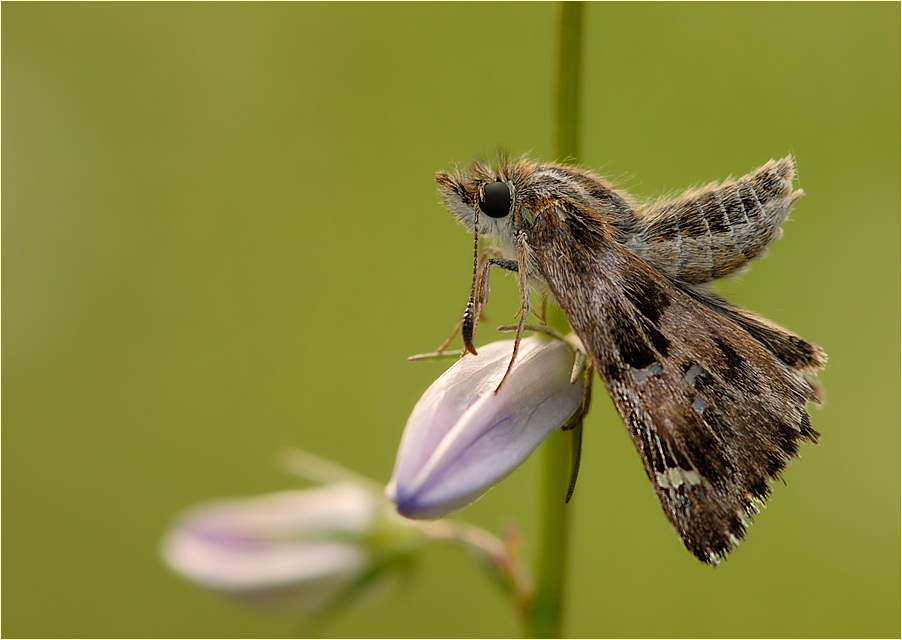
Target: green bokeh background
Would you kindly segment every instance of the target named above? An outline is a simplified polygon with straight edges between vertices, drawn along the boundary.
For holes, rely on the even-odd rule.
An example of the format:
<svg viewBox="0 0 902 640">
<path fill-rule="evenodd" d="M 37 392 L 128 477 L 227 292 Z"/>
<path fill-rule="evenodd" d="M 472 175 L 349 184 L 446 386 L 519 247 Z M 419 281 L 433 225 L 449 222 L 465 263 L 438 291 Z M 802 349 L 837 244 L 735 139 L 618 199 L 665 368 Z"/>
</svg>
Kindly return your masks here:
<svg viewBox="0 0 902 640">
<path fill-rule="evenodd" d="M 445 364 L 405 362 L 405 356 L 435 347 L 464 307 L 471 271 L 471 240 L 438 205 L 432 173 L 502 149 L 551 160 L 552 4 L 4 4 L 2 15 L 3 133 L 3 636 L 286 636 L 298 629 L 293 616 L 248 610 L 182 582 L 159 562 L 158 541 L 177 511 L 202 500 L 291 488 L 297 481 L 275 469 L 274 456 L 285 445 L 308 449 L 385 482 L 408 410 Z M 900 7 L 898 3 L 593 4 L 586 8 L 582 161 L 640 196 L 650 197 L 752 170 L 772 157 L 795 153 L 804 196 L 780 240 L 749 273 L 720 287 L 730 298 L 824 346 L 831 360 L 822 377 L 828 403 L 811 412 L 823 444 L 805 448 L 740 548 L 718 569 L 702 566 L 683 549 L 653 497 L 637 456 L 601 387 L 586 426 L 583 469 L 574 503 L 567 630 L 571 635 L 644 637 L 899 636 L 900 632 L 900 253 Z M 354 610 L 324 630 L 334 636 L 510 636 L 519 631 L 501 596 L 451 549 L 428 553 L 408 586 Z M 513 519 L 529 545 L 534 538 L 537 471 L 532 460 L 462 516 L 494 531 Z M 488 314 L 495 324 L 509 322 L 517 306 L 514 281 L 496 276 Z"/>
</svg>

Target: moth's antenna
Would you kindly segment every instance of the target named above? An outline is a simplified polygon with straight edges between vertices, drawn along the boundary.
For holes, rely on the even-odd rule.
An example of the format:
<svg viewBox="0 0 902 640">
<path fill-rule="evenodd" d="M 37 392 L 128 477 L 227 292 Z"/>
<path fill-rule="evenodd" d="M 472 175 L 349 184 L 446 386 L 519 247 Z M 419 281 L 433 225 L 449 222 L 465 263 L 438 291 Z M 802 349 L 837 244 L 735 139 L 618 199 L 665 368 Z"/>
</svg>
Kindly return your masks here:
<svg viewBox="0 0 902 640">
<path fill-rule="evenodd" d="M 473 277 L 470 295 L 465 310 L 462 320 L 461 329 L 461 334 L 466 352 L 467 351 L 477 356 L 477 352 L 472 341 L 474 333 L 476 317 L 476 299 L 478 272 L 479 250 L 479 235 L 478 231 L 479 209 L 478 201 L 474 208 L 474 260 Z"/>
</svg>

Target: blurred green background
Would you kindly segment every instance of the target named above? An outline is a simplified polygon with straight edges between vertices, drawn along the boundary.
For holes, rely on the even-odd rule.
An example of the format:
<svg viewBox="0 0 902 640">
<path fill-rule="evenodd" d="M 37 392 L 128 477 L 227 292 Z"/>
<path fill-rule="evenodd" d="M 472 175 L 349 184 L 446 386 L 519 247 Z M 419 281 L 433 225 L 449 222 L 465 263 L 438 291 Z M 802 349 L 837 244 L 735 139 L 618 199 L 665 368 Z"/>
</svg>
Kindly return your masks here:
<svg viewBox="0 0 902 640">
<path fill-rule="evenodd" d="M 550 160 L 554 4 L 7 4 L 2 21 L 3 138 L 3 636 L 286 636 L 298 629 L 292 615 L 254 612 L 202 591 L 172 575 L 159 560 L 159 540 L 177 512 L 202 500 L 295 487 L 297 481 L 275 469 L 274 457 L 285 445 L 308 449 L 385 482 L 408 411 L 445 363 L 406 363 L 405 356 L 436 347 L 463 310 L 471 274 L 471 240 L 438 204 L 432 173 L 502 149 Z M 586 428 L 582 474 L 574 501 L 571 586 L 566 631 L 575 636 L 899 637 L 900 631 L 900 244 L 900 5 L 862 3 L 627 4 L 586 6 L 582 162 L 645 198 L 746 172 L 774 157 L 795 153 L 804 196 L 782 238 L 749 273 L 720 287 L 730 298 L 824 346 L 831 360 L 822 377 L 828 403 L 811 412 L 823 444 L 805 448 L 740 548 L 718 569 L 702 566 L 680 545 L 649 489 L 640 461 L 600 385 Z M 334 636 L 508 636 L 519 632 L 500 595 L 452 549 L 430 552 L 407 588 L 354 610 L 324 630 Z M 513 519 L 532 542 L 537 471 L 532 460 L 462 516 L 495 531 Z M 517 307 L 514 281 L 496 276 L 488 315 L 494 324 L 508 322 Z"/>
</svg>

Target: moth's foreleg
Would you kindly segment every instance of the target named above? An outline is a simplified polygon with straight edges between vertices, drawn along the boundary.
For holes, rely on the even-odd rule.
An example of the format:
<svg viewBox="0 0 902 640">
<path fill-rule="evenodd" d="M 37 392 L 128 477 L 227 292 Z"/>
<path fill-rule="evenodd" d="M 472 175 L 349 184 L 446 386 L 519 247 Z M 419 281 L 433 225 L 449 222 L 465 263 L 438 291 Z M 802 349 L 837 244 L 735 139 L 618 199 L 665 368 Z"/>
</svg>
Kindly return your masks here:
<svg viewBox="0 0 902 640">
<path fill-rule="evenodd" d="M 530 294 L 527 262 L 529 251 L 529 247 L 525 232 L 518 229 L 515 233 L 517 252 L 516 270 L 518 277 L 520 296 L 520 308 L 518 312 L 519 317 L 511 359 L 507 369 L 495 392 L 499 391 L 509 375 L 515 363 L 522 336 L 530 310 Z"/>
<path fill-rule="evenodd" d="M 469 299 L 463 315 L 458 321 L 446 339 L 431 353 L 413 356 L 414 359 L 423 359 L 442 355 L 463 327 L 464 345 L 470 344 L 465 350 L 475 354 L 475 350 L 472 346 L 472 339 L 476 321 L 481 318 L 481 308 L 484 304 L 488 294 L 488 268 L 494 265 L 510 270 L 517 271 L 516 262 L 497 258 L 501 255 L 501 249 L 494 247 L 487 247 L 479 255 L 474 266 L 474 280 Z"/>
<path fill-rule="evenodd" d="M 494 247 L 488 247 L 480 255 L 475 268 L 473 287 L 462 318 L 452 334 L 442 347 L 446 346 L 460 328 L 465 350 L 475 355 L 477 354 L 473 341 L 476 322 L 482 317 L 482 308 L 487 301 L 489 289 L 489 271 L 493 265 L 509 271 L 518 271 L 517 262 L 500 258 L 501 250 Z"/>
</svg>

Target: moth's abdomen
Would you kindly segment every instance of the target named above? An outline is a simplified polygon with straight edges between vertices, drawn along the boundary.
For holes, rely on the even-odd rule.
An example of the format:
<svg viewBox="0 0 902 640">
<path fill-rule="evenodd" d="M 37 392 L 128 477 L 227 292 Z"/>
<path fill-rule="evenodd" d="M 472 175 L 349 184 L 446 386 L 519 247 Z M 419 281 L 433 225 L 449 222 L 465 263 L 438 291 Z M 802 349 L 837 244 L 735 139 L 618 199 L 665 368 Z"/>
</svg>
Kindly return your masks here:
<svg viewBox="0 0 902 640">
<path fill-rule="evenodd" d="M 753 259 L 763 254 L 769 244 L 781 236 L 780 226 L 788 216 L 792 203 L 803 194 L 801 190 L 792 191 L 792 181 L 795 172 L 792 157 L 787 157 L 777 161 L 771 161 L 756 171 L 737 180 L 686 193 L 674 200 L 655 204 L 643 215 L 636 233 L 627 243 L 627 247 L 662 272 L 677 280 L 692 284 L 704 283 L 736 272 Z"/>
</svg>

